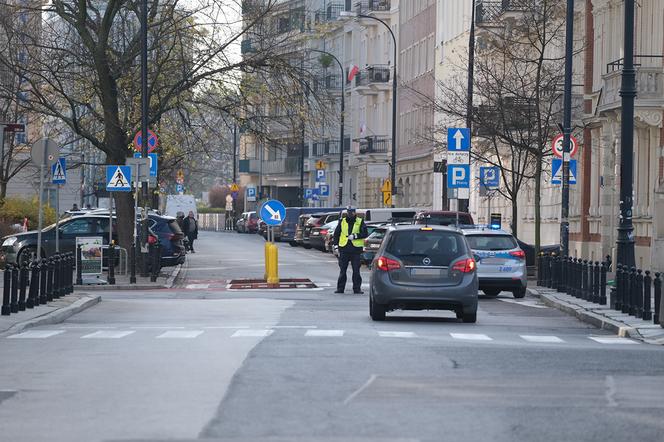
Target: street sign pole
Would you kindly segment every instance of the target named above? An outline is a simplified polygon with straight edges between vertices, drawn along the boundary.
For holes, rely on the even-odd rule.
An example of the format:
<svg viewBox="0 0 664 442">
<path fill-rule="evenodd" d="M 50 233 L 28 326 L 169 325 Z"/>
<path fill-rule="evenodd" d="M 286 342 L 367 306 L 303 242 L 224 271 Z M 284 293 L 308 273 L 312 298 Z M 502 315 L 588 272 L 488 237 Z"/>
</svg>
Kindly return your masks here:
<svg viewBox="0 0 664 442">
<path fill-rule="evenodd" d="M 60 198 L 59 191 L 60 185 L 56 183 L 56 228 L 55 226 L 56 232 L 56 253 L 59 253 L 60 249 L 59 225 L 60 211 Z"/>
<path fill-rule="evenodd" d="M 571 152 L 571 129 L 572 73 L 573 54 L 574 6 L 574 0 L 567 0 L 566 35 L 565 70 L 564 97 L 563 134 L 562 192 L 561 203 L 561 219 L 560 232 L 562 255 L 569 256 L 569 163 Z M 516 219 L 512 221 L 516 224 Z"/>
</svg>

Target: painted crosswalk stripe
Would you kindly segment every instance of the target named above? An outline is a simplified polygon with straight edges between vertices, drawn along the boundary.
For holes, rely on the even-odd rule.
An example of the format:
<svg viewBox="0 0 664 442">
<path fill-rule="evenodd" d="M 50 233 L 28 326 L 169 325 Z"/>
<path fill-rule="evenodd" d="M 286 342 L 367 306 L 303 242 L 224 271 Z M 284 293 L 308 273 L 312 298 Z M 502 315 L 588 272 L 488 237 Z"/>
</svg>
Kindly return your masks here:
<svg viewBox="0 0 664 442">
<path fill-rule="evenodd" d="M 253 330 L 249 329 L 247 330 L 238 330 L 231 335 L 231 337 L 265 337 L 270 336 L 273 332 L 273 330 Z"/>
<path fill-rule="evenodd" d="M 529 342 L 540 343 L 564 343 L 565 341 L 555 336 L 535 335 L 520 335 L 521 338 Z"/>
<path fill-rule="evenodd" d="M 344 335 L 344 330 L 307 330 L 305 334 L 305 336 L 312 337 L 340 337 Z"/>
<path fill-rule="evenodd" d="M 492 341 L 493 339 L 488 336 L 484 334 L 477 334 L 457 333 L 450 333 L 451 337 L 455 339 L 465 340 L 482 341 Z"/>
<path fill-rule="evenodd" d="M 210 285 L 211 284 L 187 284 L 186 287 L 186 289 L 208 289 Z"/>
<path fill-rule="evenodd" d="M 414 332 L 410 332 L 390 331 L 378 331 L 379 336 L 382 337 L 406 338 L 413 338 L 417 336 Z"/>
<path fill-rule="evenodd" d="M 630 339 L 618 337 L 589 337 L 590 339 L 602 344 L 639 344 L 639 342 Z"/>
<path fill-rule="evenodd" d="M 85 335 L 80 338 L 84 339 L 119 339 L 135 333 L 135 331 L 116 331 L 107 330 L 103 331 L 99 331 L 89 334 Z"/>
<path fill-rule="evenodd" d="M 22 333 L 9 336 L 7 338 L 14 339 L 42 339 L 51 337 L 59 334 L 64 333 L 64 330 L 31 330 Z"/>
<path fill-rule="evenodd" d="M 202 334 L 204 330 L 169 330 L 156 337 L 159 338 L 195 338 Z"/>
</svg>

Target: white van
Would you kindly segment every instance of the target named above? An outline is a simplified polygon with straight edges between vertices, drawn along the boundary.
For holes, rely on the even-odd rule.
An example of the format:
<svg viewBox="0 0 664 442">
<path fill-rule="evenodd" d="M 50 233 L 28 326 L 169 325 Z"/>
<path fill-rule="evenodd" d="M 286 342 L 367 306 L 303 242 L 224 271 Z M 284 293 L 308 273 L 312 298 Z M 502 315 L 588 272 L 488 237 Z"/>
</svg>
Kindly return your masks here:
<svg viewBox="0 0 664 442">
<path fill-rule="evenodd" d="M 195 218 L 198 218 L 196 203 L 195 199 L 193 195 L 168 195 L 166 203 L 165 215 L 169 216 L 176 217 L 178 212 L 183 212 L 185 217 L 188 215 L 189 211 L 193 211 Z"/>
</svg>

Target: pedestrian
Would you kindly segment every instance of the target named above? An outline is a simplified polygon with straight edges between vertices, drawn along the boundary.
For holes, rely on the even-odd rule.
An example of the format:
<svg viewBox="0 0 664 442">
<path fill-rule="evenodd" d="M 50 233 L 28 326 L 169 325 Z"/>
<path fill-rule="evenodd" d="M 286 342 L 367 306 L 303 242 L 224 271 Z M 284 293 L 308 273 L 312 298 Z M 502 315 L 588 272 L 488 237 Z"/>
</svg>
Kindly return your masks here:
<svg viewBox="0 0 664 442">
<path fill-rule="evenodd" d="M 198 233 L 198 225 L 194 215 L 193 211 L 189 211 L 188 217 L 185 218 L 183 222 L 183 230 L 188 239 L 189 245 L 188 244 L 189 250 L 193 253 L 195 253 L 193 246 L 194 240 L 197 239 Z"/>
<path fill-rule="evenodd" d="M 339 255 L 339 262 L 340 272 L 337 283 L 337 289 L 335 293 L 340 294 L 344 293 L 347 280 L 347 271 L 349 262 L 352 268 L 352 274 L 353 292 L 356 294 L 363 294 L 361 289 L 362 279 L 360 274 L 361 258 L 361 254 L 363 251 L 364 240 L 368 235 L 367 227 L 363 219 L 357 216 L 355 208 L 348 207 L 346 216 L 338 223 L 334 233 L 334 244 L 338 245 Z"/>
<path fill-rule="evenodd" d="M 78 205 L 75 203 L 74 203 L 71 209 L 71 211 L 79 211 Z"/>
</svg>

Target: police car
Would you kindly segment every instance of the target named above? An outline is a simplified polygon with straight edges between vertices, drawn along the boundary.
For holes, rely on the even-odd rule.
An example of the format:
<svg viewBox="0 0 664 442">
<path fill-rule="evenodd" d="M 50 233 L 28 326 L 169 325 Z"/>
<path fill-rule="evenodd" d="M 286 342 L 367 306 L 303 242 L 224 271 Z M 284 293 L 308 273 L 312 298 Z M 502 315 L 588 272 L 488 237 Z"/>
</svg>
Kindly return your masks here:
<svg viewBox="0 0 664 442">
<path fill-rule="evenodd" d="M 515 298 L 522 298 L 526 295 L 527 277 L 526 260 L 525 253 L 519 246 L 516 239 L 510 234 L 502 230 L 480 227 L 462 230 L 477 262 L 477 272 L 479 279 L 479 288 L 488 296 L 495 297 L 502 291 L 511 291 Z"/>
</svg>

